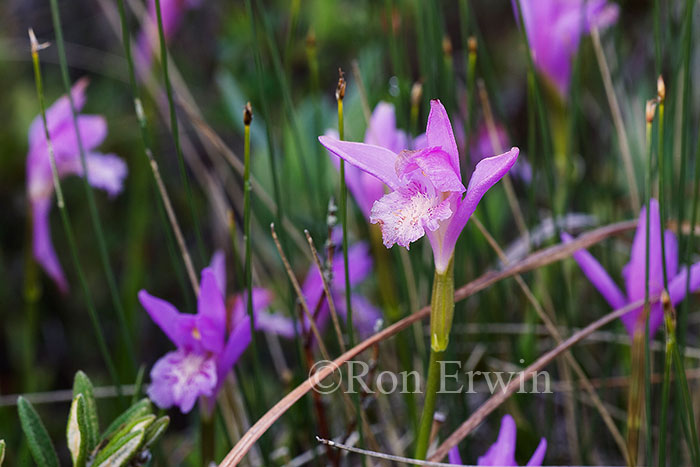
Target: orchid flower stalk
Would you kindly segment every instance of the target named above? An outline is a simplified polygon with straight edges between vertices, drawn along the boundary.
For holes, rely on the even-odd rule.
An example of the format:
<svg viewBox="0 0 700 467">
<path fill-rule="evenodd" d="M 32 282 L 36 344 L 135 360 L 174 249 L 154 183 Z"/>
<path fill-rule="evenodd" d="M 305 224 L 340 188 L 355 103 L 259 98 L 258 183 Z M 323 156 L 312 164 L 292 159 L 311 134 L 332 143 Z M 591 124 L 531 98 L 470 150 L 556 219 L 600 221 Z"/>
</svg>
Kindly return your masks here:
<svg viewBox="0 0 700 467">
<path fill-rule="evenodd" d="M 431 304 L 431 352 L 425 401 L 416 446 L 416 458 L 424 459 L 426 455 L 439 378 L 439 361 L 447 347 L 454 311 L 453 255 L 457 240 L 485 192 L 501 179 L 516 162 L 519 151 L 516 147 L 503 154 L 481 160 L 477 165 L 466 188 L 462 182 L 457 144 L 447 112 L 439 100 L 432 100 L 423 149 L 414 150 L 405 149 L 397 153 L 387 148 L 370 144 L 340 141 L 323 135 L 318 139 L 324 147 L 345 161 L 372 175 L 387 185 L 391 191 L 373 203 L 369 221 L 380 225 L 385 247 L 390 248 L 395 244 L 409 248 L 411 243 L 427 235 L 433 250 L 435 274 Z"/>
</svg>

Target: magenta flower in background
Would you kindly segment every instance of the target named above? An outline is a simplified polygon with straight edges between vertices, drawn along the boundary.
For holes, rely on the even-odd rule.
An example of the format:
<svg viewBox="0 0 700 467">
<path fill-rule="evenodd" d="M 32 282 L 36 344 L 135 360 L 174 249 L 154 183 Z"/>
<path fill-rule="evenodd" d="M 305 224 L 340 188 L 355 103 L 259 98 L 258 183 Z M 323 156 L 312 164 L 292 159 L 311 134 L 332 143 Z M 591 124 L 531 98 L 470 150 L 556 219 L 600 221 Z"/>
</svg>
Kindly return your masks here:
<svg viewBox="0 0 700 467">
<path fill-rule="evenodd" d="M 326 327 L 329 321 L 330 313 L 325 294 L 321 275 L 315 264 L 310 267 L 301 290 L 312 314 L 321 303 L 319 310 L 315 317 L 315 322 L 320 332 Z M 351 298 L 353 311 L 353 323 L 360 335 L 365 337 L 371 335 L 374 331 L 375 324 L 381 319 L 381 312 L 365 298 L 358 294 L 352 294 Z M 355 286 L 364 280 L 372 270 L 372 261 L 367 243 L 358 243 L 349 247 L 348 254 L 350 281 L 351 286 Z M 332 268 L 332 280 L 330 284 L 330 289 L 337 312 L 343 319 L 347 319 L 347 312 L 345 296 L 345 283 L 344 260 L 342 252 L 336 252 L 333 259 Z M 278 334 L 291 338 L 294 336 L 294 327 L 291 318 L 281 317 L 275 319 L 274 325 Z M 304 330 L 310 331 L 310 324 L 308 318 L 304 316 Z"/>
<path fill-rule="evenodd" d="M 375 108 L 370 119 L 364 138 L 364 143 L 383 147 L 397 153 L 409 146 L 409 140 L 407 135 L 404 131 L 397 129 L 396 122 L 395 109 L 393 105 L 385 102 L 380 102 Z M 385 184 L 377 178 L 353 165 L 346 165 L 345 169 L 347 185 L 360 209 L 368 220 L 369 219 L 372 205 L 385 194 Z M 336 168 L 340 168 L 340 159 L 330 151 L 331 159 Z M 338 133 L 334 130 L 328 130 L 325 135 L 338 140 Z M 425 139 L 423 134 L 414 140 L 414 149 L 416 149 L 415 144 Z"/>
<path fill-rule="evenodd" d="M 185 414 L 192 409 L 197 399 L 201 396 L 213 402 L 226 376 L 251 342 L 250 318 L 245 311 L 245 303 L 240 297 L 235 298 L 232 312 L 228 313 L 225 302 L 225 285 L 226 279 L 224 257 L 220 251 L 213 256 L 211 265 L 203 270 L 197 306 L 197 314 L 181 313 L 171 304 L 142 290 L 138 294 L 139 301 L 153 320 L 164 332 L 177 348 L 158 360 L 151 371 L 151 383 L 147 393 L 157 406 L 164 409 L 176 405 Z M 261 289 L 254 289 L 253 295 L 256 329 L 267 330 L 266 323 L 275 322 L 276 317 L 267 316 L 263 310 L 269 303 L 270 295 Z"/>
<path fill-rule="evenodd" d="M 148 0 L 148 16 L 147 20 L 144 24 L 138 38 L 138 50 L 137 57 L 139 70 L 144 73 L 151 65 L 154 50 L 159 50 L 158 27 L 155 0 Z M 163 30 L 166 41 L 169 41 L 179 28 L 187 10 L 200 6 L 202 0 L 160 0 L 160 6 L 163 25 Z M 152 39 L 148 34 L 153 34 Z"/>
<path fill-rule="evenodd" d="M 484 158 L 489 157 L 497 152 L 493 146 L 491 140 L 489 130 L 486 124 L 482 123 L 477 130 L 470 146 L 470 158 L 473 167 Z M 516 177 L 528 184 L 532 181 L 532 168 L 525 158 L 521 154 L 517 161 L 509 172 L 511 176 Z M 504 148 L 509 146 L 509 139 L 504 126 L 499 123 L 495 123 L 496 133 L 500 148 Z"/>
<path fill-rule="evenodd" d="M 631 251 L 629 263 L 623 268 L 622 273 L 626 286 L 626 294 L 622 292 L 597 260 L 585 250 L 576 251 L 573 256 L 586 276 L 603 296 L 613 309 L 618 309 L 644 298 L 645 294 L 646 255 L 646 207 L 642 207 Z M 652 297 L 661 293 L 664 287 L 661 242 L 661 232 L 658 202 L 653 198 L 650 203 L 649 276 L 649 293 Z M 678 248 L 676 236 L 668 229 L 664 233 L 665 249 L 665 258 L 668 280 L 668 292 L 672 303 L 676 305 L 685 298 L 687 274 L 687 267 L 678 268 Z M 640 321 L 643 307 L 639 307 L 626 314 L 621 318 L 630 336 L 634 335 L 634 331 L 645 324 Z M 663 311 L 661 303 L 656 303 L 651 307 L 649 319 L 650 338 L 654 335 L 663 321 Z M 691 266 L 690 291 L 696 291 L 700 286 L 700 262 Z M 570 242 L 573 237 L 563 232 L 562 237 L 564 242 Z"/>
<path fill-rule="evenodd" d="M 520 0 L 524 23 L 535 65 L 556 87 L 559 93 L 564 97 L 568 92 L 572 67 L 572 60 L 577 51 L 582 36 L 590 33 L 593 28 L 603 29 L 617 22 L 619 9 L 617 5 L 606 0 Z M 512 0 L 516 19 L 518 18 L 517 0 Z"/>
<path fill-rule="evenodd" d="M 509 415 L 505 415 L 502 419 L 499 434 L 497 440 L 486 452 L 486 453 L 478 458 L 477 466 L 494 466 L 505 467 L 512 466 L 517 467 L 519 464 L 515 461 L 516 439 L 517 431 L 514 419 Z M 547 441 L 543 437 L 526 466 L 541 466 L 543 462 L 547 447 Z M 450 464 L 463 465 L 457 446 L 450 450 L 448 457 Z"/>
<path fill-rule="evenodd" d="M 503 177 L 516 161 L 519 151 L 516 147 L 501 155 L 483 159 L 477 165 L 466 189 L 463 184 L 460 173 L 458 150 L 448 115 L 439 100 L 432 100 L 426 133 L 426 148 L 414 151 L 404 150 L 399 153 L 376 145 L 341 141 L 325 136 L 319 137 L 321 144 L 333 153 L 385 183 L 392 190 L 374 203 L 370 215 L 370 222 L 380 224 L 385 247 L 389 248 L 396 243 L 407 248 L 413 242 L 427 234 L 434 252 L 436 271 L 441 274 L 446 271 L 458 238 L 485 192 Z"/>
<path fill-rule="evenodd" d="M 27 190 L 31 208 L 33 231 L 33 256 L 63 292 L 67 291 L 68 285 L 51 240 L 50 217 L 54 188 L 49 151 L 41 114 L 33 120 L 29 129 L 29 149 L 27 159 Z M 105 118 L 99 115 L 79 115 L 77 119 L 88 170 L 88 182 L 94 187 L 105 190 L 111 198 L 122 191 L 123 181 L 127 174 L 127 166 L 122 159 L 113 154 L 103 154 L 95 151 L 107 136 L 107 124 Z M 84 176 L 69 98 L 64 95 L 46 110 L 47 123 L 53 148 L 58 175 L 62 178 L 69 175 Z M 73 86 L 71 93 L 76 110 L 80 112 L 86 101 L 87 79 L 81 79 Z"/>
</svg>

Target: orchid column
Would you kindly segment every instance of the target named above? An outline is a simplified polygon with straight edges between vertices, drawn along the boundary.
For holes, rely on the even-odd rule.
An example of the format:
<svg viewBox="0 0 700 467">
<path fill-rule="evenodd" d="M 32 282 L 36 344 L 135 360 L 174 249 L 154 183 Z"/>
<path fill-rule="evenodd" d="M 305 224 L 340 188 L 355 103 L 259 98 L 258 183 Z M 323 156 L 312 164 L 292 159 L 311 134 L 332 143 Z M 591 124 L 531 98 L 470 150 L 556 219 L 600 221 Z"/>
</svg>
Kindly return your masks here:
<svg viewBox="0 0 700 467">
<path fill-rule="evenodd" d="M 386 148 L 369 144 L 342 141 L 323 135 L 318 139 L 324 147 L 349 163 L 381 180 L 388 186 L 389 192 L 373 203 L 369 221 L 381 225 L 384 246 L 389 248 L 396 244 L 410 249 L 410 244 L 427 234 L 434 253 L 435 275 L 431 305 L 431 354 L 425 403 L 418 436 L 416 458 L 425 459 L 439 380 L 439 361 L 448 344 L 454 309 L 453 253 L 458 238 L 485 192 L 503 177 L 516 161 L 519 151 L 516 147 L 501 155 L 483 159 L 477 165 L 466 188 L 461 179 L 457 146 L 448 115 L 439 100 L 432 100 L 426 132 L 426 148 L 418 150 L 402 150 L 398 154 Z"/>
</svg>

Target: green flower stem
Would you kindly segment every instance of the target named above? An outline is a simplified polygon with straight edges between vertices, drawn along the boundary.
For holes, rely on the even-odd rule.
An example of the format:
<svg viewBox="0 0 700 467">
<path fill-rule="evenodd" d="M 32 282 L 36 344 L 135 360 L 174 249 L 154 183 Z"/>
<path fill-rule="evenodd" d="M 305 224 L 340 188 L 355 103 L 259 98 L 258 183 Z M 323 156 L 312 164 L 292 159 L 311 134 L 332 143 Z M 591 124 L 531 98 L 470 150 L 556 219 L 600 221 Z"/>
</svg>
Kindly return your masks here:
<svg viewBox="0 0 700 467">
<path fill-rule="evenodd" d="M 421 460 L 426 458 L 437 396 L 437 392 L 440 382 L 440 362 L 443 357 L 449 341 L 449 337 L 454 311 L 454 282 L 453 259 L 450 259 L 447 269 L 441 273 L 436 270 L 433 285 L 431 303 L 430 331 L 431 335 L 431 349 L 424 405 L 420 421 L 415 453 L 415 458 Z"/>
<path fill-rule="evenodd" d="M 444 351 L 436 351 L 431 348 L 430 358 L 424 405 L 420 421 L 418 436 L 416 444 L 415 459 L 422 460 L 426 459 L 435 408 L 437 396 L 437 392 L 440 382 L 440 361 L 443 359 Z"/>
<path fill-rule="evenodd" d="M 431 337 L 431 348 L 433 352 L 442 352 L 446 350 L 449 342 L 449 334 L 451 329 L 454 311 L 454 283 L 453 260 L 451 259 L 445 272 L 441 273 L 436 271 L 434 277 L 431 302 L 430 329 Z"/>
</svg>

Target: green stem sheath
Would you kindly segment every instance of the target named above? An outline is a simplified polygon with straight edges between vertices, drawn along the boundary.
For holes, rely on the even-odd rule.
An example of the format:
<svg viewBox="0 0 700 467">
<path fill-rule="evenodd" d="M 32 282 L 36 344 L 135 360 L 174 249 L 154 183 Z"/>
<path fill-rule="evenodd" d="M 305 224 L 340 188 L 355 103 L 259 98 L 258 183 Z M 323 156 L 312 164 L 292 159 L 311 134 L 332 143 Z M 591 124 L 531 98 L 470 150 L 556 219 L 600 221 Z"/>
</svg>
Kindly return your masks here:
<svg viewBox="0 0 700 467">
<path fill-rule="evenodd" d="M 450 259 L 447 269 L 443 273 L 436 270 L 433 285 L 431 303 L 430 329 L 431 337 L 431 349 L 424 405 L 420 421 L 415 453 L 415 458 L 421 460 L 426 458 L 437 396 L 437 392 L 440 382 L 440 365 L 449 341 L 449 337 L 454 311 L 454 280 L 453 259 Z"/>
</svg>

